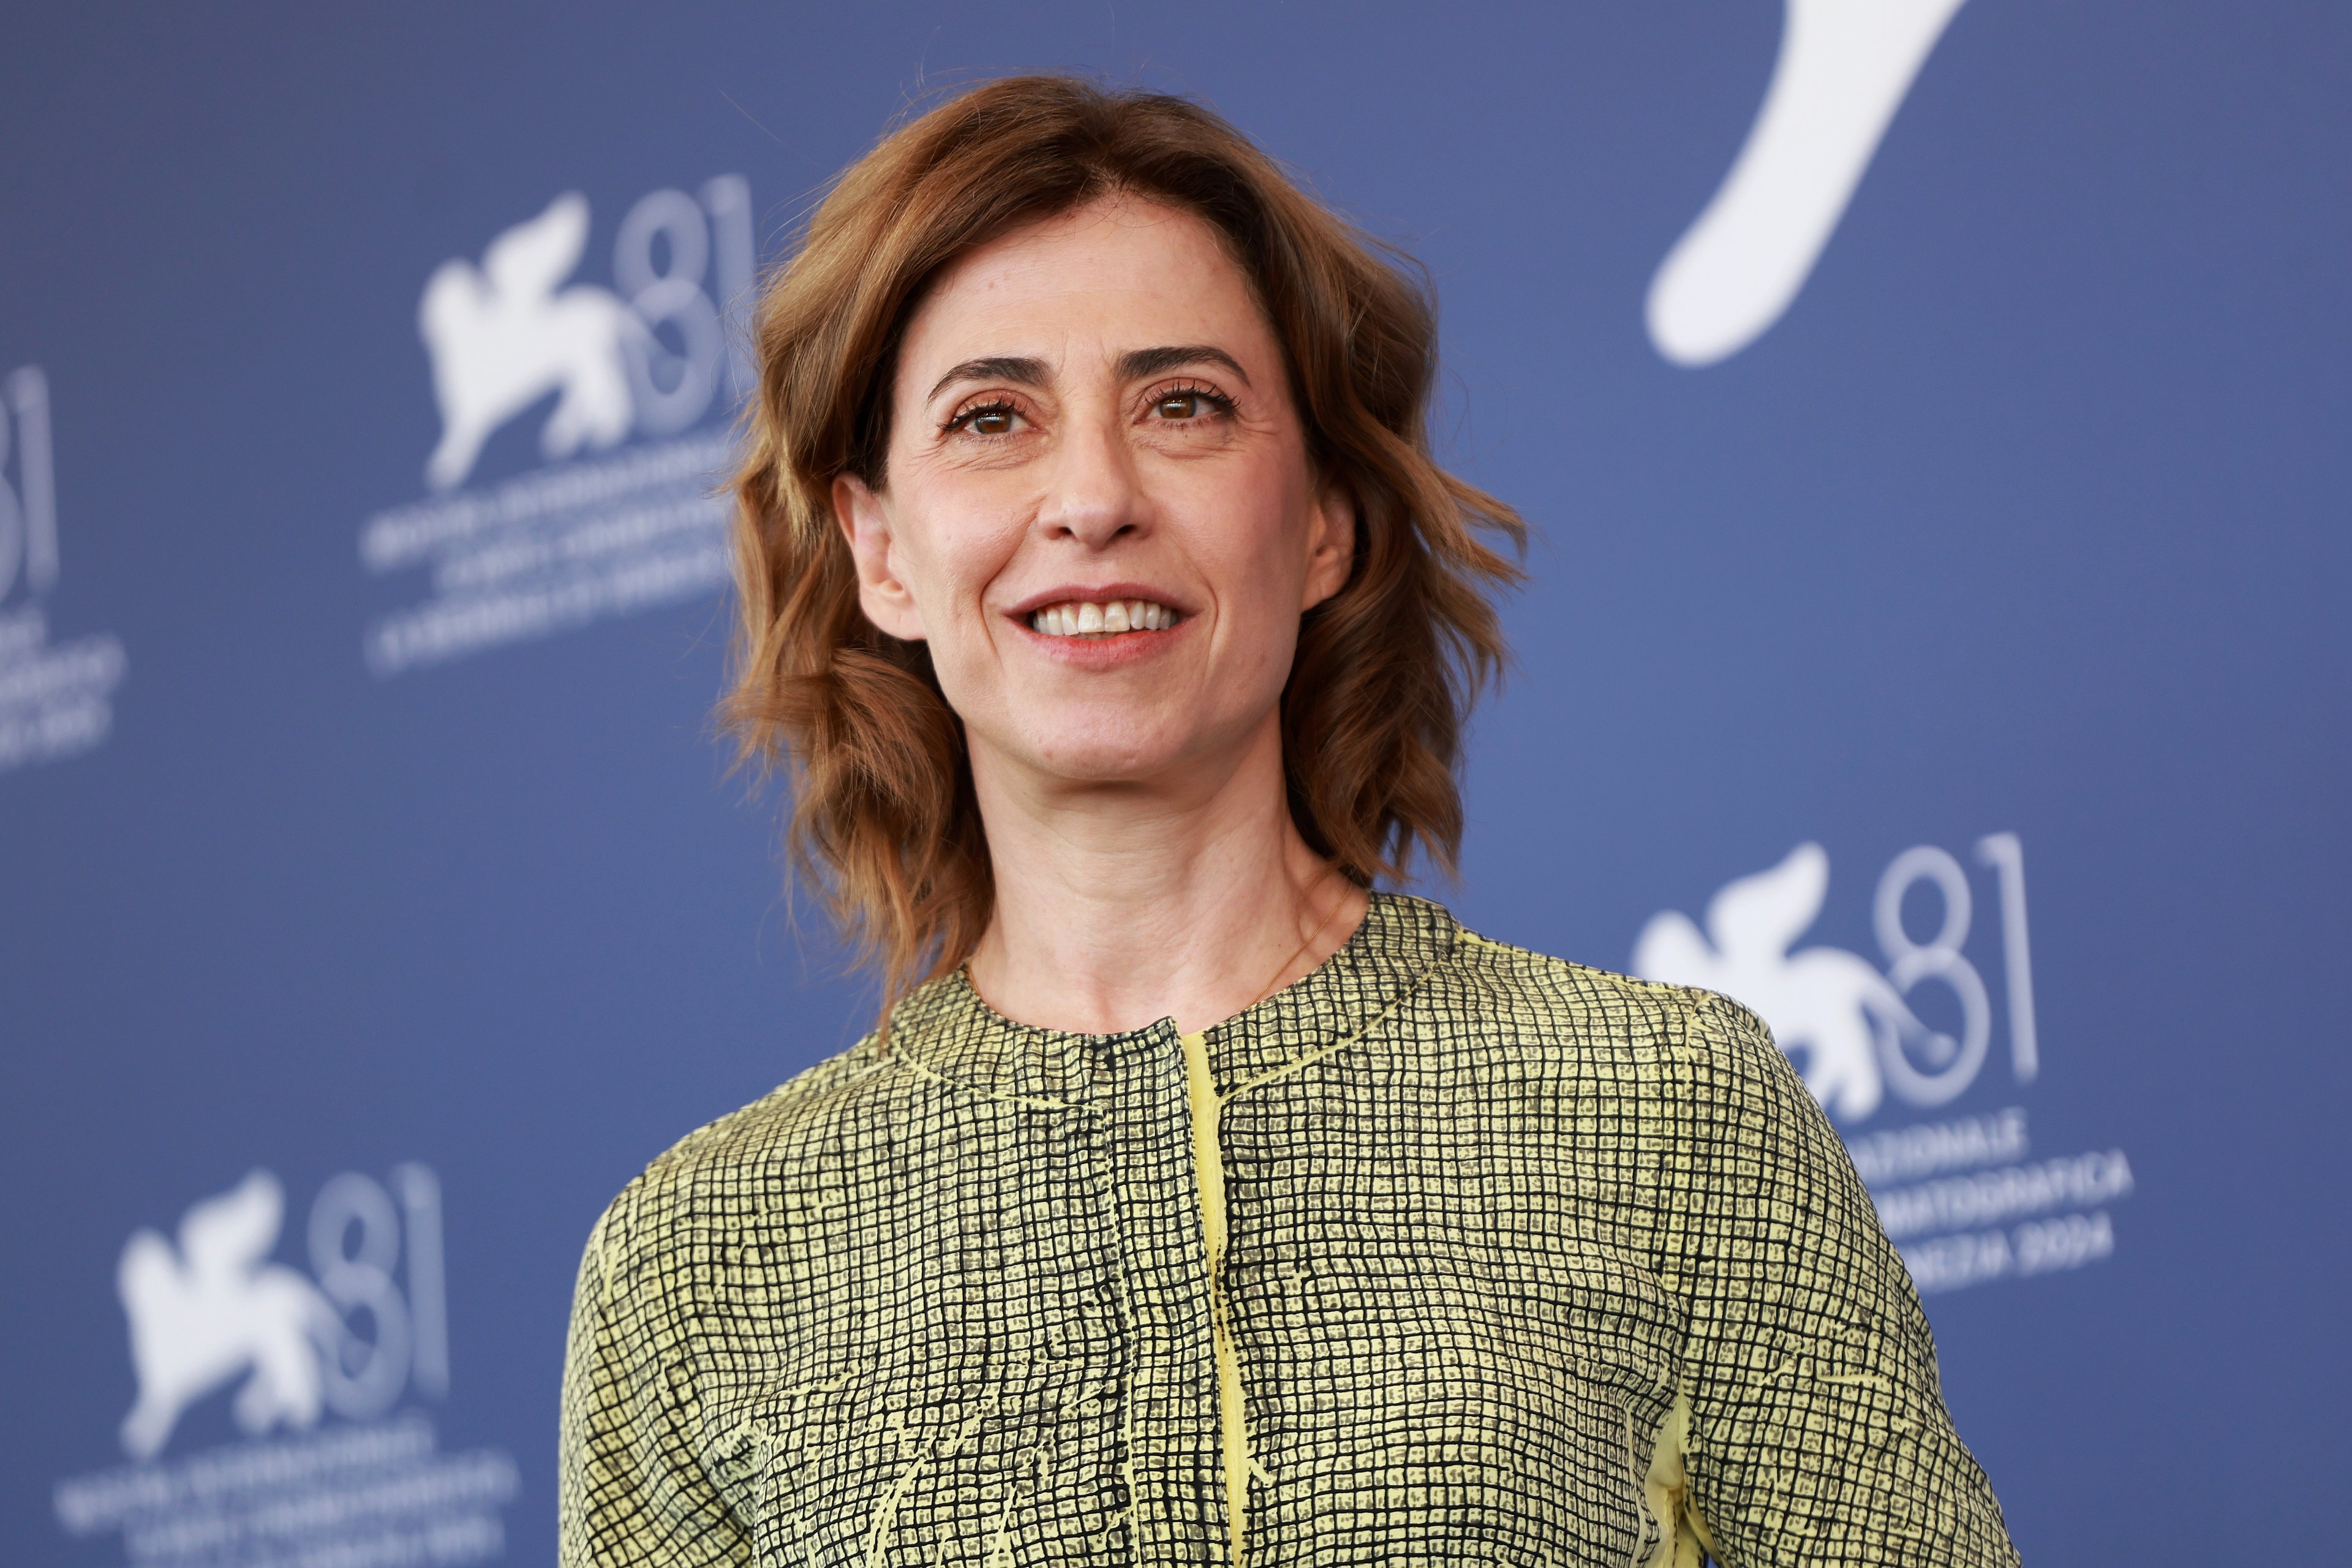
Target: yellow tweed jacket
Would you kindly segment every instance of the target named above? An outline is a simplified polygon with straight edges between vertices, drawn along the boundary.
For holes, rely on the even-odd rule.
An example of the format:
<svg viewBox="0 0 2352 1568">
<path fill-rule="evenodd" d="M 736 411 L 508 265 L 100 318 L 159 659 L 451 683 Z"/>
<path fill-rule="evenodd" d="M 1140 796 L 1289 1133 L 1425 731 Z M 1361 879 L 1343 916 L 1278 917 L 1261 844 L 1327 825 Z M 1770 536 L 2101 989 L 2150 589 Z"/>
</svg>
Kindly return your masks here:
<svg viewBox="0 0 2352 1568">
<path fill-rule="evenodd" d="M 628 1186 L 594 1228 L 578 1285 L 563 1394 L 560 1531 L 567 1568 L 909 1564 L 2014 1564 L 1987 1480 L 1950 1427 L 1919 1302 L 1832 1131 L 1754 1016 L 1717 995 L 1628 980 L 1484 941 L 1426 901 L 1377 894 L 1358 934 L 1313 974 L 1202 1035 L 1069 1036 L 1011 1024 L 952 975 L 902 1005 L 887 1054 L 868 1039 L 682 1142 Z"/>
</svg>

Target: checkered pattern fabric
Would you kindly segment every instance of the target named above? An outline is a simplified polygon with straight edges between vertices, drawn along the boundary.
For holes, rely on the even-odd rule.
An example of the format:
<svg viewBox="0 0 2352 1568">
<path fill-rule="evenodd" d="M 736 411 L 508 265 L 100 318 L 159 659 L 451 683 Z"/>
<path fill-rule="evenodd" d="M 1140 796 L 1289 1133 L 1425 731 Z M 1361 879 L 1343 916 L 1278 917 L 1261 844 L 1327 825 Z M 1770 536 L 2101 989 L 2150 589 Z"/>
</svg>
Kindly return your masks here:
<svg viewBox="0 0 2352 1568">
<path fill-rule="evenodd" d="M 887 1054 L 869 1039 L 680 1142 L 617 1197 L 589 1241 L 575 1301 L 562 1413 L 562 1561 L 571 1568 L 636 1565 L 1220 1563 L 1279 1564 L 1693 1564 L 2013 1565 L 1997 1502 L 1949 1423 L 1919 1301 L 1835 1135 L 1757 1018 L 1720 996 L 1595 972 L 1474 937 L 1433 903 L 1378 894 L 1360 931 L 1314 973 L 1206 1033 L 1213 1093 L 1189 1097 L 1184 1044 L 1170 1023 L 1107 1037 L 1026 1028 L 994 1014 L 959 974 L 927 986 L 901 1007 Z M 1193 1133 L 1205 1102 L 1223 1181 L 1203 1186 Z M 1211 1253 L 1202 1194 L 1223 1188 L 1225 1247 Z M 1237 1361 L 1243 1398 L 1220 1405 L 1223 1358 Z"/>
</svg>

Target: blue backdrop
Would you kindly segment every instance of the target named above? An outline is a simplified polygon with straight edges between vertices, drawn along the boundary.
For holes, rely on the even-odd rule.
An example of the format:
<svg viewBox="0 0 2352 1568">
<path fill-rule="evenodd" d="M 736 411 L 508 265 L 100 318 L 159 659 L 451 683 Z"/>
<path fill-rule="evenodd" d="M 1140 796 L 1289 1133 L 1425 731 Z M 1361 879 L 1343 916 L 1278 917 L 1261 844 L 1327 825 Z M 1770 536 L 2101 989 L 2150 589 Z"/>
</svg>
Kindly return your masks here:
<svg viewBox="0 0 2352 1568">
<path fill-rule="evenodd" d="M 749 798 L 709 732 L 728 625 L 708 483 L 735 384 L 721 321 L 823 183 L 923 91 L 1013 69 L 1066 66 L 1204 96 L 1361 221 L 1424 258 L 1444 298 L 1450 460 L 1530 517 L 1534 584 L 1507 607 L 1518 668 L 1475 727 L 1463 879 L 1433 889 L 1486 933 L 1590 963 L 1708 981 L 1756 1001 L 1831 1104 L 1927 1296 L 1950 1405 L 2032 1560 L 2202 1563 L 2315 1550 L 2348 1460 L 2344 1245 L 2347 820 L 2347 399 L 2352 20 L 2326 7 L 1903 0 L 1539 7 L 1236 6 L 1182 5 L 62 8 L 16 15 L 0 68 L 0 1524 L 12 1563 L 338 1568 L 550 1560 L 562 1334 L 579 1245 L 603 1202 L 667 1142 L 856 1037 L 871 1001 L 780 891 L 773 801 Z"/>
</svg>

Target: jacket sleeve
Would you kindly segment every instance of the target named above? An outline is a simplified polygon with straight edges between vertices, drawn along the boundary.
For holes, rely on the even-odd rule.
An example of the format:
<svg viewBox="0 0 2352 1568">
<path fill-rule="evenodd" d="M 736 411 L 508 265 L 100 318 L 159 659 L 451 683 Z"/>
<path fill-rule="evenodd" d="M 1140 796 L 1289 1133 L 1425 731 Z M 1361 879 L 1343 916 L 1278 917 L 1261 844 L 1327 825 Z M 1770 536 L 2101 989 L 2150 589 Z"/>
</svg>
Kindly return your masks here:
<svg viewBox="0 0 2352 1568">
<path fill-rule="evenodd" d="M 1987 1478 L 1956 1435 L 1940 1392 L 1932 1339 L 1918 1297 L 1835 1132 L 1756 1016 L 1718 996 L 1700 995 L 1675 1071 L 1673 1152 L 1681 1246 L 1675 1268 L 1690 1315 L 1685 1386 L 1691 1411 L 1685 1446 L 1689 1508 L 1723 1567 L 2013 1568 L 2018 1561 Z"/>
<path fill-rule="evenodd" d="M 682 1368 L 684 1347 L 647 1275 L 657 1280 L 664 1271 L 634 1266 L 627 1221 L 640 1189 L 633 1185 L 605 1212 L 589 1240 L 576 1286 L 562 1384 L 559 1458 L 559 1561 L 563 1568 L 688 1568 L 750 1563 L 751 1542 L 708 1477 L 696 1453 L 693 1388 Z"/>
</svg>

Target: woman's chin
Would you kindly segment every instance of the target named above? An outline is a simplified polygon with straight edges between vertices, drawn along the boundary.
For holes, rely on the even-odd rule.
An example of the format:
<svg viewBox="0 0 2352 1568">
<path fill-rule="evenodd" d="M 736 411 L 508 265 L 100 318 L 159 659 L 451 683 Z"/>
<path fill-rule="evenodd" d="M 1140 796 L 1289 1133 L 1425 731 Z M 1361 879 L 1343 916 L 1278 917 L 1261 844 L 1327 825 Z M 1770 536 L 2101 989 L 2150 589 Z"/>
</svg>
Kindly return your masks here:
<svg viewBox="0 0 2352 1568">
<path fill-rule="evenodd" d="M 1157 714 L 1134 714 L 1066 726 L 1041 726 L 1024 736 L 1022 744 L 1011 749 L 1020 769 L 1042 781 L 1075 786 L 1131 786 L 1146 790 L 1156 784 L 1173 784 L 1200 769 L 1207 756 L 1225 751 L 1191 725 Z M 1228 758 L 1222 766 L 1229 773 L 1233 763 Z"/>
<path fill-rule="evenodd" d="M 1074 786 L 1133 786 L 1143 789 L 1168 776 L 1172 769 L 1172 758 L 1158 754 L 1156 751 L 1122 750 L 1113 747 L 1087 746 L 1055 750 L 1040 754 L 1033 766 L 1045 780 Z"/>
</svg>

